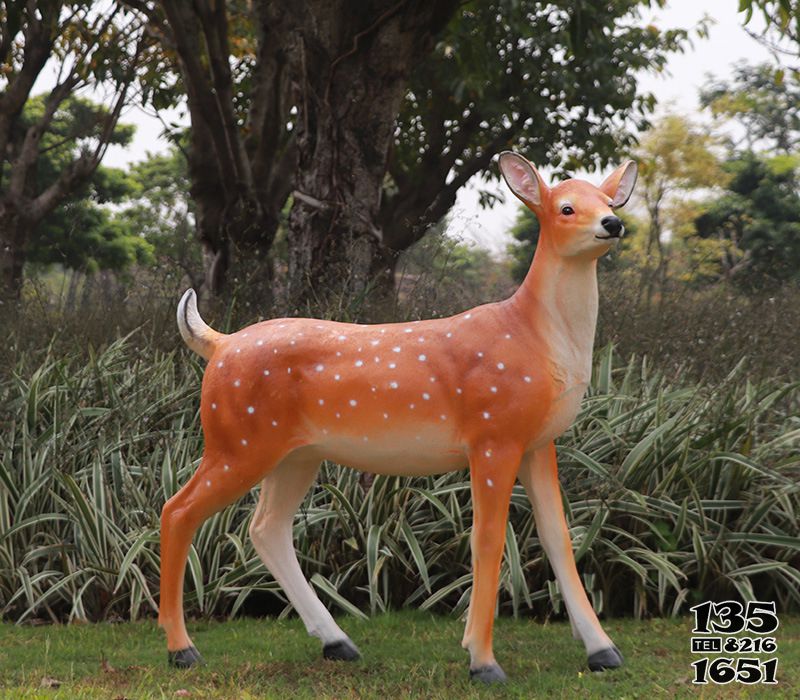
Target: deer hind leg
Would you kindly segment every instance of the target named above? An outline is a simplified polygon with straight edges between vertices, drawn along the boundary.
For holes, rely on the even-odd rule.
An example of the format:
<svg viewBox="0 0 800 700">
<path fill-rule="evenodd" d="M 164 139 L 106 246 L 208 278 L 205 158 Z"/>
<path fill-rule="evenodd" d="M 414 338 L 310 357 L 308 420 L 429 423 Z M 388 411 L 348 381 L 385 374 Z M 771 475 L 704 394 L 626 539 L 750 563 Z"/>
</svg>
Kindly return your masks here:
<svg viewBox="0 0 800 700">
<path fill-rule="evenodd" d="M 325 658 L 333 660 L 357 660 L 360 655 L 358 649 L 336 623 L 305 578 L 298 562 L 292 536 L 294 515 L 317 474 L 319 469 L 319 461 L 315 458 L 289 456 L 264 478 L 259 502 L 250 526 L 250 535 L 256 550 L 267 568 L 278 582 L 303 621 L 309 634 L 318 637 L 323 643 L 323 653 Z"/>
<path fill-rule="evenodd" d="M 492 636 L 500 567 L 503 554 L 510 497 L 518 467 L 521 452 L 513 448 L 481 443 L 479 448 L 473 449 L 470 456 L 470 470 L 473 511 L 473 528 L 471 538 L 473 573 L 473 585 L 467 622 L 462 645 L 470 651 L 470 675 L 472 679 L 489 683 L 506 680 L 505 674 L 494 658 L 492 646 Z"/>
<path fill-rule="evenodd" d="M 545 552 L 556 575 L 567 609 L 574 633 L 583 641 L 587 652 L 589 667 L 593 672 L 620 666 L 623 662 L 622 655 L 603 630 L 589 601 L 577 570 L 564 512 L 558 476 L 555 446 L 551 444 L 525 457 L 520 468 L 519 477 L 531 502 L 537 530 Z"/>
<path fill-rule="evenodd" d="M 183 587 L 186 561 L 193 536 L 202 523 L 209 517 L 232 503 L 247 492 L 276 462 L 239 454 L 228 455 L 206 449 L 198 469 L 190 479 L 163 507 L 161 519 L 161 556 L 159 622 L 166 632 L 169 664 L 179 668 L 187 668 L 202 662 L 202 658 L 192 643 L 186 630 L 183 611 Z"/>
</svg>

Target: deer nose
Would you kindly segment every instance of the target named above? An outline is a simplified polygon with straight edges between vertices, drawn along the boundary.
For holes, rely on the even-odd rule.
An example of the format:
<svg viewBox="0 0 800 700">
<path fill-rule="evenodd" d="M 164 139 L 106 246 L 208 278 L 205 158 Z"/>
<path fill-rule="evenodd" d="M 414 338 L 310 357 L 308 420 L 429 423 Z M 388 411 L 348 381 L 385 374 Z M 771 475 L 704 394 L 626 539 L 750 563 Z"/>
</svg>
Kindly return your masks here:
<svg viewBox="0 0 800 700">
<path fill-rule="evenodd" d="M 603 218 L 600 222 L 604 229 L 608 232 L 611 237 L 619 237 L 623 229 L 623 225 L 621 219 L 615 215 L 611 215 Z"/>
</svg>

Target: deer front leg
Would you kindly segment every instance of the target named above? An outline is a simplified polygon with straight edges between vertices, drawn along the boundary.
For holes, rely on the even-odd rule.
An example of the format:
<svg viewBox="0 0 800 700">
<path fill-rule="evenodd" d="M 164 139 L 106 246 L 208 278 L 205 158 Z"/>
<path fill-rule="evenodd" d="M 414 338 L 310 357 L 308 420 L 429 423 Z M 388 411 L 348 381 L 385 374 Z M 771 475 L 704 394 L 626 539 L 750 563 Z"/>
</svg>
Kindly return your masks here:
<svg viewBox="0 0 800 700">
<path fill-rule="evenodd" d="M 564 512 L 558 476 L 555 445 L 550 444 L 524 457 L 518 476 L 531 502 L 537 530 L 540 540 L 557 578 L 573 628 L 584 644 L 588 655 L 588 664 L 592 672 L 622 666 L 623 657 L 603 630 L 585 592 L 577 570 Z"/>
<path fill-rule="evenodd" d="M 506 680 L 505 674 L 494 658 L 492 646 L 492 635 L 500 565 L 503 553 L 510 497 L 518 467 L 521 451 L 516 449 L 488 444 L 481 444 L 479 449 L 473 449 L 470 458 L 471 489 L 473 509 L 473 527 L 471 537 L 473 572 L 473 585 L 467 623 L 462 645 L 470 651 L 470 678 L 488 683 Z"/>
</svg>

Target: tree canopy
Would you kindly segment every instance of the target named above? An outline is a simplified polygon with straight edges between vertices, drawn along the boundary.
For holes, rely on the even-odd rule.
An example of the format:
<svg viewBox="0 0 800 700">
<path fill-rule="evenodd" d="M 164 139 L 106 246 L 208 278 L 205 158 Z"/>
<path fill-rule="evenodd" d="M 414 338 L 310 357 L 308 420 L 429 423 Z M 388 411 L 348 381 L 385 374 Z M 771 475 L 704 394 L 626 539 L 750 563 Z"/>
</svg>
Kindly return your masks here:
<svg viewBox="0 0 800 700">
<path fill-rule="evenodd" d="M 634 75 L 638 69 L 660 70 L 669 54 L 685 45 L 687 32 L 640 25 L 640 9 L 651 5 L 643 0 L 617 0 L 607 4 L 563 2 L 545 6 L 531 0 L 432 4 L 412 11 L 379 2 L 367 3 L 357 12 L 346 4 L 325 3 L 313 10 L 338 30 L 318 37 L 302 12 L 279 12 L 277 2 L 196 4 L 133 0 L 126 3 L 146 17 L 162 48 L 157 62 L 150 61 L 142 93 L 153 107 L 173 104 L 185 90 L 192 126 L 187 152 L 199 235 L 215 273 L 224 273 L 230 245 L 240 247 L 248 235 L 261 248 L 270 249 L 287 197 L 293 206 L 288 221 L 289 287 L 300 288 L 347 249 L 346 269 L 365 279 L 393 269 L 397 254 L 411 245 L 450 210 L 458 190 L 477 172 L 495 178 L 489 163 L 499 150 L 514 146 L 541 162 L 555 162 L 563 170 L 605 164 L 644 125 L 655 98 L 639 92 Z M 220 288 L 224 274 L 210 281 Z M 247 224 L 241 232 L 237 223 L 243 216 Z"/>
<path fill-rule="evenodd" d="M 741 284 L 751 287 L 791 280 L 800 282 L 800 171 L 800 156 L 760 156 L 752 152 L 744 152 L 729 159 L 725 166 L 731 176 L 723 195 L 716 199 L 695 222 L 698 234 L 704 238 L 716 238 L 729 242 L 723 261 L 726 273 Z"/>
<path fill-rule="evenodd" d="M 128 103 L 140 60 L 150 45 L 140 22 L 116 4 L 101 6 L 86 1 L 48 0 L 41 2 L 0 2 L 0 75 L 4 85 L 0 101 L 0 296 L 13 298 L 19 294 L 27 246 L 37 225 L 88 181 L 97 168 L 111 142 L 125 142 L 125 131 L 116 128 L 123 107 Z M 31 92 L 51 58 L 55 69 L 54 85 L 45 95 L 35 98 Z M 84 87 L 106 88 L 108 106 L 100 107 L 74 98 Z M 57 174 L 44 172 L 40 178 L 39 169 L 47 171 L 47 162 L 55 162 L 53 151 L 59 151 Z"/>
</svg>

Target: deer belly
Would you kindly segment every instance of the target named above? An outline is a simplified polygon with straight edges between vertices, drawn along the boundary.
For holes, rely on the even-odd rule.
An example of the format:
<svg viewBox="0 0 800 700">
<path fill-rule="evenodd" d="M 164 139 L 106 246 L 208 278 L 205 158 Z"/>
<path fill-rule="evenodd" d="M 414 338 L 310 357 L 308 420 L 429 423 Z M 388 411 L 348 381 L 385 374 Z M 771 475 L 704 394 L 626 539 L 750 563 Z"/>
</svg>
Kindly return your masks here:
<svg viewBox="0 0 800 700">
<path fill-rule="evenodd" d="M 556 397 L 540 429 L 531 444 L 531 448 L 536 449 L 543 446 L 563 434 L 574 421 L 580 409 L 582 399 L 588 385 L 581 383 L 571 387 Z"/>
<path fill-rule="evenodd" d="M 467 468 L 468 461 L 464 450 L 453 444 L 409 436 L 403 440 L 388 436 L 384 437 L 372 435 L 366 440 L 341 436 L 321 441 L 316 447 L 321 457 L 361 470 L 379 474 L 417 476 L 437 474 Z"/>
</svg>

